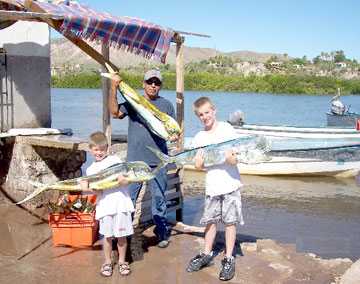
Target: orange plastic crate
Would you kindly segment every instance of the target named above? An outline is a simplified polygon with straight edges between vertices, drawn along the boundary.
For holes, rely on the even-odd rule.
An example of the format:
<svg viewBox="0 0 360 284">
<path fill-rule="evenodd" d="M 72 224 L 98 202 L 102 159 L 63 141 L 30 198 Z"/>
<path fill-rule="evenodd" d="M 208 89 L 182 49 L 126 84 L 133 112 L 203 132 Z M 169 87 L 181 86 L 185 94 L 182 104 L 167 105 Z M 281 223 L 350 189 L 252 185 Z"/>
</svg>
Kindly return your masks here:
<svg viewBox="0 0 360 284">
<path fill-rule="evenodd" d="M 98 222 L 95 218 L 95 210 L 90 213 L 70 213 L 66 214 L 50 213 L 48 215 L 48 223 L 52 229 L 53 245 L 56 246 L 91 246 L 94 242 L 97 235 L 98 227 Z M 96 204 L 97 195 L 82 195 L 83 198 L 85 198 L 93 204 Z M 73 201 L 79 195 L 70 195 L 67 200 L 69 202 Z"/>
</svg>

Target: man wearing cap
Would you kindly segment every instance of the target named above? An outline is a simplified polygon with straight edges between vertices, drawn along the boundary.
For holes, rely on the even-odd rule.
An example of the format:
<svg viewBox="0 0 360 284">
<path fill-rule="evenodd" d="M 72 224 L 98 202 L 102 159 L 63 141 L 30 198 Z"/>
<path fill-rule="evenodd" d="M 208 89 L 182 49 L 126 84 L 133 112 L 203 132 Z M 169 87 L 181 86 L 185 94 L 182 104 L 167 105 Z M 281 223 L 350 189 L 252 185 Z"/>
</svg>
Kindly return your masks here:
<svg viewBox="0 0 360 284">
<path fill-rule="evenodd" d="M 156 135 L 148 128 L 143 120 L 127 102 L 118 104 L 117 97 L 117 87 L 122 80 L 116 72 L 110 78 L 111 84 L 109 102 L 109 109 L 111 117 L 121 119 L 128 115 L 129 120 L 128 127 L 128 135 L 127 156 L 126 161 L 144 161 L 154 169 L 159 164 L 159 159 L 145 146 L 150 146 L 166 154 L 168 153 L 167 148 L 166 141 Z M 154 232 L 157 237 L 158 243 L 158 247 L 165 248 L 169 245 L 168 235 L 165 190 L 167 186 L 167 167 L 164 168 L 158 172 L 153 180 L 149 181 L 152 197 L 152 213 L 155 226 Z M 174 118 L 175 118 L 175 111 L 173 105 L 165 98 L 159 96 L 159 92 L 162 86 L 162 76 L 160 72 L 156 70 L 150 70 L 145 73 L 143 84 L 144 92 L 144 97 L 159 110 Z M 143 183 L 130 183 L 128 187 L 130 196 L 134 204 L 134 206 Z"/>
</svg>

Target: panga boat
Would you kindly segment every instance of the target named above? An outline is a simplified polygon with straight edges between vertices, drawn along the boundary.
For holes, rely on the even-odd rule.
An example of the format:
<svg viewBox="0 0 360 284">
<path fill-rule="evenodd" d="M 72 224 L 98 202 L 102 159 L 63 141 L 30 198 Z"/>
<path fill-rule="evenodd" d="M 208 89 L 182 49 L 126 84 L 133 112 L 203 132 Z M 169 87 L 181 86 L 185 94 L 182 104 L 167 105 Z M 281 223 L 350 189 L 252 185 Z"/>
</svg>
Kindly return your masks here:
<svg viewBox="0 0 360 284">
<path fill-rule="evenodd" d="M 238 134 L 241 136 L 252 135 L 260 135 L 265 136 L 269 138 L 275 137 L 292 138 L 360 138 L 360 132 L 354 127 L 350 128 L 346 127 L 329 127 L 325 126 L 313 127 L 289 126 L 273 125 L 265 125 L 245 124 L 241 126 L 233 126 Z"/>
<path fill-rule="evenodd" d="M 353 112 L 348 112 L 344 114 L 335 114 L 331 112 L 326 112 L 327 118 L 327 125 L 330 126 L 346 126 L 353 127 L 359 130 L 359 126 L 360 114 Z"/>
<path fill-rule="evenodd" d="M 311 138 L 273 139 L 269 138 L 271 149 L 269 155 L 273 160 L 259 164 L 253 165 L 237 164 L 241 174 L 264 175 L 282 175 L 305 176 L 322 176 L 345 177 L 352 177 L 358 174 L 360 169 L 360 138 L 319 138 L 315 139 Z"/>
<path fill-rule="evenodd" d="M 354 177 L 359 173 L 360 167 L 360 138 L 300 138 L 268 137 L 270 148 L 268 154 L 272 159 L 269 161 L 258 164 L 248 164 L 238 163 L 238 169 L 241 174 L 255 175 L 310 176 Z M 185 140 L 185 147 L 190 145 L 192 139 L 188 137 Z M 184 166 L 185 170 L 196 170 L 191 166 Z"/>
</svg>

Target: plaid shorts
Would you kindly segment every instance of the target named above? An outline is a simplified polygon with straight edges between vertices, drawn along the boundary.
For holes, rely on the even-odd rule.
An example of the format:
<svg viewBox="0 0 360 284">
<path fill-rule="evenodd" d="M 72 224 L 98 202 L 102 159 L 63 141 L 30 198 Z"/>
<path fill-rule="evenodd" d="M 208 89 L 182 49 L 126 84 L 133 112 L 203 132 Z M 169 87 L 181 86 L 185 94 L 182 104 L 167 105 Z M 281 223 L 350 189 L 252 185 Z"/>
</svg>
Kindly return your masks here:
<svg viewBox="0 0 360 284">
<path fill-rule="evenodd" d="M 220 222 L 220 221 L 226 225 L 232 225 L 237 223 L 244 224 L 243 220 L 242 211 L 241 195 L 239 189 L 232 192 L 222 195 L 212 196 L 206 195 L 205 200 L 204 213 L 202 218 L 200 221 L 201 224 L 206 224 Z"/>
</svg>

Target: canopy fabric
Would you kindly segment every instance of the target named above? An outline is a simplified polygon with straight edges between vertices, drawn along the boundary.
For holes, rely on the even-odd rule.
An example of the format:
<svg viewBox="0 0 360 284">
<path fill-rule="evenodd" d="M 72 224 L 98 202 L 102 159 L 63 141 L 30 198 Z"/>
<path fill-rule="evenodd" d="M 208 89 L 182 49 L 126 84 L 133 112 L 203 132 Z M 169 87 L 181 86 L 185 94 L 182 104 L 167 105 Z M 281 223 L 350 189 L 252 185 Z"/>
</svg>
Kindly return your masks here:
<svg viewBox="0 0 360 284">
<path fill-rule="evenodd" d="M 65 17 L 60 29 L 60 33 L 66 36 L 74 38 L 80 38 L 86 40 L 100 42 L 118 48 L 122 48 L 130 52 L 143 55 L 148 58 L 152 57 L 165 63 L 166 56 L 170 45 L 172 34 L 172 29 L 162 27 L 151 22 L 145 20 L 132 17 L 120 17 L 106 12 L 102 12 L 95 10 L 89 6 L 83 5 L 74 1 L 43 1 L 35 1 L 42 9 L 51 14 L 61 15 Z M 23 5 L 23 0 L 16 0 Z"/>
</svg>

